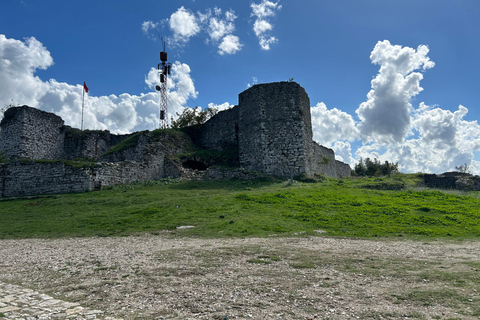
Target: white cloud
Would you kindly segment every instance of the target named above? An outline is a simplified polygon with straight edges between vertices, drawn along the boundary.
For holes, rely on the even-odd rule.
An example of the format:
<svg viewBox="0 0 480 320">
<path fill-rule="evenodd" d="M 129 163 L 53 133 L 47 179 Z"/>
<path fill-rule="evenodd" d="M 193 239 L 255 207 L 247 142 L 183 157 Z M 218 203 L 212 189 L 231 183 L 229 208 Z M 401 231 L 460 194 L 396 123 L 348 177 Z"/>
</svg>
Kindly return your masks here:
<svg viewBox="0 0 480 320">
<path fill-rule="evenodd" d="M 356 112 L 361 121 L 358 127 L 365 141 L 375 140 L 384 143 L 401 143 L 409 133 L 410 127 L 410 111 L 412 98 L 423 90 L 420 86 L 420 82 L 423 78 L 422 74 L 414 71 L 421 68 L 425 70 L 435 65 L 427 56 L 429 48 L 421 44 L 416 50 L 411 48 L 391 45 L 389 41 L 385 40 L 377 43 L 370 56 L 372 63 L 381 65 L 378 75 L 371 82 L 372 89 L 367 95 L 367 101 L 362 103 Z"/>
<path fill-rule="evenodd" d="M 154 40 L 155 40 L 157 35 L 156 34 L 152 34 L 152 30 L 156 30 L 159 25 L 159 23 L 155 23 L 151 21 L 144 21 L 142 24 L 142 30 L 145 35 Z"/>
<path fill-rule="evenodd" d="M 337 161 L 338 160 L 348 164 L 352 167 L 353 167 L 355 163 L 355 159 L 352 156 L 352 152 L 350 143 L 346 141 L 336 141 L 333 146 L 333 149 L 335 153 L 335 157 Z"/>
<path fill-rule="evenodd" d="M 235 28 L 232 22 L 227 23 L 226 21 L 220 20 L 215 17 L 210 19 L 209 27 L 208 28 L 208 32 L 212 40 L 217 41 L 219 40 L 227 34 L 229 34 L 233 32 Z"/>
<path fill-rule="evenodd" d="M 219 50 L 218 51 L 220 55 L 229 54 L 233 54 L 240 50 L 241 50 L 242 46 L 243 46 L 240 42 L 239 37 L 232 35 L 228 35 L 223 38 L 223 39 L 219 46 L 218 45 Z"/>
<path fill-rule="evenodd" d="M 222 111 L 230 109 L 234 107 L 234 105 L 231 105 L 227 102 L 225 102 L 219 105 L 212 103 L 210 103 L 208 104 L 208 108 L 213 108 L 219 110 L 217 111 Z"/>
<path fill-rule="evenodd" d="M 273 29 L 273 27 L 270 23 L 265 20 L 261 19 L 257 19 L 254 24 L 253 29 L 257 37 L 263 36 L 262 35 L 262 34 L 268 31 Z"/>
<path fill-rule="evenodd" d="M 252 85 L 251 83 L 247 83 L 247 88 L 249 88 L 254 85 L 258 83 L 259 81 L 257 77 L 253 76 L 252 77 Z"/>
<path fill-rule="evenodd" d="M 354 120 L 351 115 L 348 114 L 335 108 L 328 110 L 325 104 L 322 102 L 311 108 L 311 114 L 313 135 L 313 139 L 322 145 L 330 147 L 338 140 L 347 140 L 352 141 L 358 138 L 358 131 Z"/>
<path fill-rule="evenodd" d="M 34 74 L 37 69 L 46 69 L 53 64 L 53 60 L 48 50 L 39 41 L 32 37 L 26 38 L 24 42 L 14 39 L 7 39 L 4 34 L 0 34 L 0 108 L 12 102 L 18 105 L 27 105 L 38 106 L 38 99 L 42 97 L 48 88 L 48 84 L 44 83 Z"/>
<path fill-rule="evenodd" d="M 9 39 L 0 34 L 0 90 L 0 103 L 2 107 L 12 101 L 19 106 L 24 104 L 57 114 L 63 118 L 66 124 L 77 128 L 81 128 L 83 84 L 72 85 L 52 79 L 45 83 L 34 74 L 36 69 L 45 69 L 53 64 L 53 60 L 47 49 L 35 38 L 26 39 L 25 42 L 13 39 Z M 123 94 L 119 95 L 99 96 L 86 95 L 84 113 L 84 128 L 93 129 L 109 130 L 115 133 L 124 133 L 148 129 L 158 128 L 159 94 L 153 90 L 148 93 L 137 95 Z M 172 73 L 168 83 L 169 95 L 168 103 L 171 116 L 177 111 L 181 111 L 186 104 L 188 98 L 197 96 L 193 80 L 190 75 L 190 69 L 188 65 L 177 62 L 172 65 Z M 152 68 L 146 77 L 145 82 L 152 88 L 159 82 L 159 76 L 157 70 Z"/>
<path fill-rule="evenodd" d="M 428 46 L 420 45 L 416 49 L 392 45 L 386 40 L 377 43 L 370 56 L 372 62 L 380 66 L 379 74 L 371 81 L 372 89 L 367 96 L 367 101 L 362 103 L 356 112 L 361 122 L 356 123 L 351 116 L 335 108 L 330 110 L 321 102 L 311 109 L 314 140 L 329 147 L 333 147 L 339 159 L 352 165 L 354 161 L 350 143 L 343 140 L 354 141 L 361 138 L 363 144 L 355 152 L 355 159 L 376 158 L 381 161 L 399 162 L 400 168 L 403 172 L 428 172 L 439 173 L 455 170 L 455 167 L 468 163 L 473 173 L 480 174 L 480 162 L 474 160 L 474 151 L 480 151 L 480 125 L 475 121 L 464 120 L 469 109 L 461 105 L 454 111 L 446 110 L 437 106 L 431 107 L 421 103 L 416 109 L 411 105 L 412 98 L 423 90 L 420 85 L 423 75 L 418 71 L 424 71 L 434 66 L 428 55 Z"/>
<path fill-rule="evenodd" d="M 262 0 L 262 2 L 258 4 L 252 2 L 251 7 L 252 11 L 251 16 L 256 18 L 253 24 L 253 29 L 259 41 L 260 46 L 262 50 L 270 50 L 270 45 L 279 41 L 276 37 L 270 35 L 269 32 L 273 30 L 273 26 L 268 19 L 275 16 L 276 14 L 282 7 L 278 2 L 273 2 L 266 0 Z"/>
<path fill-rule="evenodd" d="M 183 43 L 188 42 L 191 37 L 196 35 L 201 31 L 199 24 L 197 23 L 197 19 L 193 13 L 182 6 L 177 11 L 172 14 L 168 20 L 169 26 L 173 34 L 173 38 L 174 42 L 182 44 Z"/>
<path fill-rule="evenodd" d="M 168 23 L 169 27 L 173 34 L 173 37 L 167 39 L 170 45 L 177 46 L 183 46 L 187 44 L 192 37 L 204 34 L 209 35 L 205 40 L 205 44 L 212 44 L 218 47 L 218 51 L 220 55 L 229 54 L 233 54 L 242 49 L 242 45 L 238 36 L 233 35 L 235 28 L 234 22 L 237 17 L 232 9 L 224 12 L 221 8 L 214 7 L 213 14 L 211 9 L 206 10 L 205 13 L 200 12 L 194 13 L 182 6 L 167 19 L 163 21 Z M 148 30 L 159 25 L 150 21 L 147 21 L 142 24 L 142 29 L 148 36 Z"/>
<path fill-rule="evenodd" d="M 273 2 L 266 0 L 262 0 L 262 2 L 258 4 L 252 3 L 251 5 L 252 11 L 252 15 L 257 17 L 260 19 L 275 16 L 276 12 L 282 8 L 282 6 L 278 4 L 280 2 Z"/>
</svg>

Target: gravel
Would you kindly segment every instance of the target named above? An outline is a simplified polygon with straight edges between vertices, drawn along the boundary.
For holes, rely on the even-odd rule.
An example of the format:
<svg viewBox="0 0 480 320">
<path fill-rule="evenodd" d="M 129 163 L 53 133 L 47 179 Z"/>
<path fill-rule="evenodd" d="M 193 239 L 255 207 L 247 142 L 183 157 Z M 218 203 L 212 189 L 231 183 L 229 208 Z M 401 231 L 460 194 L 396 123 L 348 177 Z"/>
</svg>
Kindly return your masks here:
<svg viewBox="0 0 480 320">
<path fill-rule="evenodd" d="M 458 241 L 364 240 L 317 237 L 281 237 L 233 239 L 198 239 L 180 237 L 180 229 L 175 235 L 165 232 L 155 234 L 113 238 L 99 238 L 0 240 L 0 281 L 36 290 L 90 308 L 104 311 L 106 315 L 127 319 L 233 319 L 479 319 L 480 311 L 480 241 Z"/>
</svg>

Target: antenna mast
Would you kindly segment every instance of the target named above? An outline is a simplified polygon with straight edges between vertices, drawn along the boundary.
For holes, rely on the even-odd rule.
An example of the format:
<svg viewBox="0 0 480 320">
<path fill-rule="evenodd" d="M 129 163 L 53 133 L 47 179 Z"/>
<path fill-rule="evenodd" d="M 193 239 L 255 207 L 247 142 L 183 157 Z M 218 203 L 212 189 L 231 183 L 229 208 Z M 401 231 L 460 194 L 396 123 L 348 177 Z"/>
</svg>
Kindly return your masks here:
<svg viewBox="0 0 480 320">
<path fill-rule="evenodd" d="M 160 92 L 160 115 L 159 128 L 164 129 L 168 127 L 168 119 L 167 115 L 168 111 L 167 104 L 167 79 L 171 72 L 171 63 L 167 63 L 167 53 L 165 49 L 165 42 L 162 36 L 161 40 L 162 40 L 163 51 L 160 52 L 160 58 L 161 62 L 157 66 L 160 77 L 160 87 L 158 84 L 155 89 Z"/>
</svg>

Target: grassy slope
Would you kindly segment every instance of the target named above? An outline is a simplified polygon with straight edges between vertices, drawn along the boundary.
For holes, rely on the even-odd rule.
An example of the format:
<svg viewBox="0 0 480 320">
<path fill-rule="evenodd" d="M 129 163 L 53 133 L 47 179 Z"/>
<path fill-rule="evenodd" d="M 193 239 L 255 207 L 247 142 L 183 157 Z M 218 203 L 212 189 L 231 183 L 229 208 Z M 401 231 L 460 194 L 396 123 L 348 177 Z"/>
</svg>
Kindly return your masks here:
<svg viewBox="0 0 480 320">
<path fill-rule="evenodd" d="M 415 175 L 402 175 L 394 179 L 328 180 L 318 183 L 298 183 L 249 181 L 183 182 L 173 183 L 166 181 L 120 186 L 91 193 L 59 195 L 41 198 L 0 201 L 0 238 L 100 236 L 126 235 L 141 232 L 157 232 L 163 230 L 174 230 L 179 226 L 191 225 L 196 228 L 179 230 L 182 234 L 206 237 L 289 235 L 302 232 L 311 234 L 320 229 L 326 231 L 328 235 L 363 237 L 398 236 L 415 237 L 442 237 L 471 238 L 480 236 L 480 200 L 477 193 L 462 193 L 454 194 L 437 191 L 408 188 L 404 190 L 376 190 L 375 185 L 383 189 L 400 185 L 414 185 Z"/>
</svg>

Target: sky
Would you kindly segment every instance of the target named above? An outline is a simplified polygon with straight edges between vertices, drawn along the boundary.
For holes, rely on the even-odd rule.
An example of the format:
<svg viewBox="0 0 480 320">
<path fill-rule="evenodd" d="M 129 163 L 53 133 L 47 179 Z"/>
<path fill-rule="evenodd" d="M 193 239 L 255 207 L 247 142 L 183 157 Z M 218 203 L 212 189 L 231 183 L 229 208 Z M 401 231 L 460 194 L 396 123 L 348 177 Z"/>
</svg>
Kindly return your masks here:
<svg viewBox="0 0 480 320">
<path fill-rule="evenodd" d="M 60 115 L 68 126 L 81 128 L 83 83 L 90 88 L 84 99 L 84 128 L 124 133 L 159 128 L 159 94 L 154 90 L 160 79 L 157 69 L 163 38 L 173 71 L 168 79 L 168 113 L 174 117 L 185 108 L 214 107 L 222 110 L 238 104 L 238 94 L 255 84 L 292 80 L 304 87 L 310 98 L 314 141 L 335 150 L 336 158 L 353 166 L 361 159 L 370 158 L 399 163 L 401 172 L 443 173 L 467 163 L 470 173 L 480 174 L 480 109 L 479 103 L 480 0 L 276 0 L 233 1 L 229 0 L 136 0 L 84 0 L 80 2 L 57 0 L 6 0 L 0 2 L 0 108 L 10 105 L 27 105 Z"/>
</svg>

